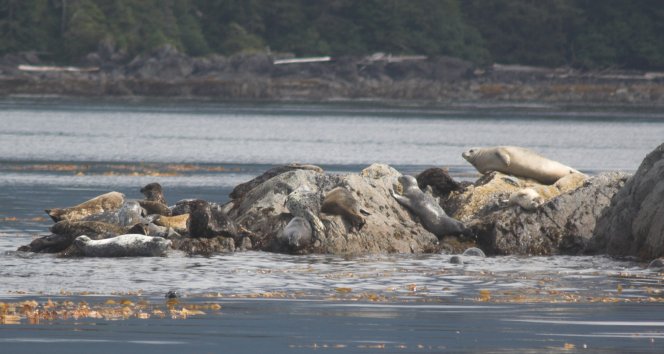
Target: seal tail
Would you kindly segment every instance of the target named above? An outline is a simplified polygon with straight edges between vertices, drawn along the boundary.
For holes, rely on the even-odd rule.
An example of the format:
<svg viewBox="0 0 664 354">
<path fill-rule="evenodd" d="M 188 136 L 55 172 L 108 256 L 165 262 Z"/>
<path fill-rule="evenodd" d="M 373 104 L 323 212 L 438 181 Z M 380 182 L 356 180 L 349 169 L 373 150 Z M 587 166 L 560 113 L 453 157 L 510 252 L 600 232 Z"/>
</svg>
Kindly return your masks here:
<svg viewBox="0 0 664 354">
<path fill-rule="evenodd" d="M 57 222 L 61 221 L 61 217 L 62 211 L 59 209 L 56 208 L 52 209 L 46 209 L 45 211 L 53 221 L 57 223 Z"/>
</svg>

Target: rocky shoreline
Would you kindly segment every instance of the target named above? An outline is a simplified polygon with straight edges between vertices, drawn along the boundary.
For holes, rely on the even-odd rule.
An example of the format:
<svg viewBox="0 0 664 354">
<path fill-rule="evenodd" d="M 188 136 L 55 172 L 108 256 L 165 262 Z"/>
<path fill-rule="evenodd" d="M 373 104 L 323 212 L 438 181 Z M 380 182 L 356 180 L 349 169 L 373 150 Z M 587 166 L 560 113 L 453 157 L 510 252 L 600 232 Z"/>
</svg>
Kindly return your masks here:
<svg viewBox="0 0 664 354">
<path fill-rule="evenodd" d="M 103 240 L 122 234 L 142 234 L 162 239 L 161 244 L 192 254 L 209 254 L 247 250 L 302 254 L 319 253 L 343 255 L 386 253 L 439 253 L 460 254 L 469 248 L 478 247 L 488 255 L 518 255 L 522 256 L 604 254 L 650 261 L 664 255 L 664 143 L 647 156 L 634 175 L 612 172 L 591 176 L 576 173 L 565 176 L 550 185 L 531 179 L 494 172 L 488 173 L 474 182 L 459 183 L 451 179 L 444 169 L 435 168 L 419 173 L 415 189 L 433 203 L 430 208 L 442 208 L 449 218 L 463 223 L 465 229 L 441 233 L 428 227 L 424 216 L 401 202 L 398 195 L 405 195 L 402 174 L 388 165 L 374 164 L 357 173 L 329 174 L 316 166 L 295 164 L 274 168 L 234 189 L 228 203 L 220 205 L 200 200 L 183 200 L 168 208 L 161 187 L 154 182 L 140 189 L 147 199 L 137 201 L 127 200 L 121 193 L 111 192 L 74 207 L 46 210 L 56 223 L 50 229 L 52 233 L 18 249 L 24 251 L 58 253 L 63 256 L 83 256 L 73 241 L 83 234 L 94 240 Z M 527 189 L 538 195 L 537 203 L 531 204 L 514 201 L 514 196 Z M 292 221 L 298 218 L 311 227 L 292 226 Z M 339 189 L 345 190 L 346 194 L 335 193 Z"/>
<path fill-rule="evenodd" d="M 214 55 L 194 59 L 178 52 L 169 45 L 130 60 L 115 52 L 113 48 L 100 48 L 98 52 L 88 55 L 80 68 L 55 67 L 50 70 L 31 71 L 19 69 L 21 65 L 39 66 L 44 64 L 34 52 L 8 55 L 0 59 L 0 95 L 52 95 L 94 97 L 168 97 L 228 100 L 319 101 L 389 100 L 429 102 L 437 103 L 475 101 L 518 102 L 539 102 L 565 104 L 613 104 L 664 105 L 664 73 L 626 71 L 584 72 L 567 68 L 547 68 L 497 64 L 487 67 L 478 67 L 469 62 L 449 57 L 395 57 L 388 55 L 334 58 L 323 62 L 310 62 L 280 63 L 275 59 L 282 58 L 265 53 L 238 54 L 230 57 Z"/>
</svg>

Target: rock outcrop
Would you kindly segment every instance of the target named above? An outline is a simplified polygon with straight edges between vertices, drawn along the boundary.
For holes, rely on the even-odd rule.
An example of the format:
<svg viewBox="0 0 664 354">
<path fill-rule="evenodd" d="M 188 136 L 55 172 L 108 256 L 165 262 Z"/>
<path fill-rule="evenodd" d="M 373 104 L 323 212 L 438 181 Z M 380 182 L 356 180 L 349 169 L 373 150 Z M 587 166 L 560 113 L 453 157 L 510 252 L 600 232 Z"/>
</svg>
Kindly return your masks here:
<svg viewBox="0 0 664 354">
<path fill-rule="evenodd" d="M 478 215 L 466 224 L 475 233 L 479 247 L 490 255 L 531 255 L 576 254 L 582 253 L 593 234 L 597 218 L 609 204 L 612 196 L 622 187 L 629 175 L 621 173 L 608 173 L 587 179 L 581 187 L 554 197 L 532 211 L 526 210 L 518 206 L 499 207 L 490 202 L 483 207 L 478 208 Z"/>
<path fill-rule="evenodd" d="M 608 209 L 599 219 L 588 249 L 588 253 L 607 253 L 612 256 L 622 257 L 629 256 L 648 261 L 660 257 L 664 256 L 664 143 L 646 156 L 634 176 L 629 179 L 623 188 L 614 196 Z"/>
<path fill-rule="evenodd" d="M 249 233 L 255 249 L 280 252 L 289 250 L 283 245 L 279 244 L 278 236 L 281 231 L 293 217 L 286 206 L 288 197 L 295 190 L 303 187 L 320 195 L 321 201 L 324 195 L 335 187 L 342 186 L 350 191 L 357 200 L 361 208 L 371 214 L 365 217 L 366 224 L 359 230 L 354 229 L 352 225 L 340 215 L 319 214 L 324 227 L 324 233 L 318 236 L 310 247 L 300 252 L 307 253 L 357 254 L 376 253 L 420 253 L 436 251 L 441 248 L 455 248 L 454 244 L 439 243 L 438 238 L 424 228 L 409 211 L 397 203 L 390 193 L 396 180 L 402 174 L 387 165 L 373 164 L 358 174 L 334 175 L 321 173 L 315 170 L 298 169 L 280 174 L 256 186 L 239 199 L 233 200 L 229 215 L 239 225 Z"/>
</svg>

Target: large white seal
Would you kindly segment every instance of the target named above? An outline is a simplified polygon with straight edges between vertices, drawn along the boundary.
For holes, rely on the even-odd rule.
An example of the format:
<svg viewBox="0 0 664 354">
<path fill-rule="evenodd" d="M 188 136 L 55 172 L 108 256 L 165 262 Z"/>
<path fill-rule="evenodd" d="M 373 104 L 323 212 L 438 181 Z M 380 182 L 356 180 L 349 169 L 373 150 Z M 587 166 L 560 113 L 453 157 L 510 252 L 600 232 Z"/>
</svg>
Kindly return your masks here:
<svg viewBox="0 0 664 354">
<path fill-rule="evenodd" d="M 84 235 L 77 237 L 74 241 L 74 245 L 81 251 L 82 255 L 89 257 L 143 257 L 162 256 L 171 245 L 171 241 L 160 237 L 154 237 L 136 234 L 126 234 L 111 238 L 100 240 L 93 240 Z"/>
<path fill-rule="evenodd" d="M 496 147 L 472 148 L 462 153 L 462 157 L 474 166 L 480 173 L 484 174 L 492 171 L 496 171 L 520 177 L 531 178 L 546 184 L 553 184 L 559 179 L 570 174 L 577 173 L 581 173 L 579 171 L 556 161 L 551 160 L 525 148 L 512 146 L 498 146 Z"/>
</svg>

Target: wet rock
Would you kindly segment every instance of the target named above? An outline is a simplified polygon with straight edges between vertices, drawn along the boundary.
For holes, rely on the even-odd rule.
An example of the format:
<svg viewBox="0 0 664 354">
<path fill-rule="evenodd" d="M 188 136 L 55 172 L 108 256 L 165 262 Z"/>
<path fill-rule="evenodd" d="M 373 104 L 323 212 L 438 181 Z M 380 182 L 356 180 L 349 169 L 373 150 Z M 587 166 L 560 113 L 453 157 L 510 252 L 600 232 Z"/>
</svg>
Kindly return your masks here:
<svg viewBox="0 0 664 354">
<path fill-rule="evenodd" d="M 487 212 L 485 207 L 480 207 L 480 216 L 467 225 L 476 233 L 478 245 L 489 254 L 545 255 L 556 254 L 578 254 L 584 250 L 593 234 L 597 219 L 609 204 L 611 198 L 623 185 L 628 177 L 625 173 L 612 172 L 587 179 L 581 187 L 553 198 L 533 211 L 524 210 L 517 206 L 499 207 L 495 210 Z"/>
<path fill-rule="evenodd" d="M 178 250 L 183 251 L 190 255 L 201 255 L 208 256 L 219 253 L 227 253 L 234 252 L 236 248 L 234 239 L 229 237 L 217 236 L 218 237 L 206 238 L 176 237 L 170 238 L 172 242 L 172 248 Z"/>
<path fill-rule="evenodd" d="M 599 219 L 591 243 L 588 248 L 589 253 L 607 253 L 613 256 L 634 256 L 644 260 L 650 260 L 664 255 L 664 143 L 647 155 L 636 172 L 619 192 L 613 196 L 610 206 Z"/>
</svg>

